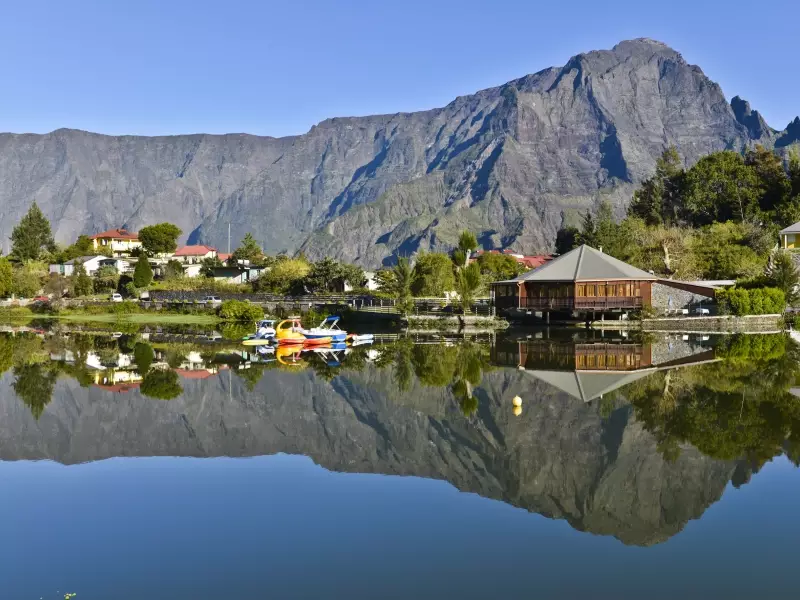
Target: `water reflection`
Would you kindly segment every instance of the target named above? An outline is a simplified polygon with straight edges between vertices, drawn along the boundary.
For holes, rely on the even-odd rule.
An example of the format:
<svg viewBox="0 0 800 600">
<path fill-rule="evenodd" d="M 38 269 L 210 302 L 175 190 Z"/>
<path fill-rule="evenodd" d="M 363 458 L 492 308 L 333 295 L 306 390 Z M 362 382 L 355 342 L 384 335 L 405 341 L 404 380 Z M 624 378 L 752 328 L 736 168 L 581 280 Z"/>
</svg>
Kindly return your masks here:
<svg viewBox="0 0 800 600">
<path fill-rule="evenodd" d="M 508 336 L 491 345 L 465 341 L 399 339 L 370 346 L 313 352 L 264 353 L 210 338 L 200 343 L 133 332 L 112 335 L 39 331 L 0 336 L 0 364 L 7 393 L 0 396 L 0 460 L 49 458 L 66 464 L 119 456 L 252 456 L 279 453 L 304 454 L 332 471 L 414 475 L 446 480 L 456 487 L 554 518 L 566 519 L 574 528 L 617 537 L 628 544 L 647 545 L 667 540 L 719 499 L 730 480 L 740 486 L 769 459 L 784 453 L 798 464 L 799 401 L 791 392 L 800 374 L 798 347 L 786 336 L 678 336 L 638 339 L 620 334 L 589 335 L 577 332 L 554 339 Z M 521 398 L 522 408 L 516 411 L 512 399 Z"/>
</svg>

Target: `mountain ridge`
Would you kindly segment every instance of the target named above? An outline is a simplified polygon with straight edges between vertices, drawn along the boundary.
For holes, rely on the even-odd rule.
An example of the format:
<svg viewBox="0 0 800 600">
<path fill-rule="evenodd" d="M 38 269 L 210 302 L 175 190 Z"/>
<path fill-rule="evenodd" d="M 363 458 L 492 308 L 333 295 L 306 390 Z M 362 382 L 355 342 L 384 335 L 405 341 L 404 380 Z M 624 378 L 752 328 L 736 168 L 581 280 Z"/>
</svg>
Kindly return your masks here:
<svg viewBox="0 0 800 600">
<path fill-rule="evenodd" d="M 668 145 L 676 145 L 688 165 L 712 150 L 741 150 L 756 143 L 781 148 L 800 140 L 800 124 L 776 131 L 738 95 L 729 103 L 718 85 L 666 44 L 642 38 L 620 42 L 611 49 L 579 53 L 561 67 L 552 67 L 455 99 L 442 108 L 359 117 L 332 117 L 312 126 L 306 134 L 282 137 L 260 136 L 245 133 L 154 136 L 113 136 L 63 128 L 47 134 L 0 134 L 0 233 L 7 236 L 35 198 L 52 222 L 58 241 L 71 242 L 77 235 L 122 226 L 133 229 L 166 219 L 183 228 L 183 240 L 225 247 L 230 221 L 234 246 L 248 231 L 270 252 L 303 250 L 313 260 L 325 255 L 371 267 L 392 263 L 397 256 L 428 249 L 449 249 L 461 228 L 471 228 L 486 248 L 511 246 L 523 252 L 549 251 L 558 228 L 607 199 L 621 215 L 636 184 L 649 174 L 659 153 Z"/>
</svg>

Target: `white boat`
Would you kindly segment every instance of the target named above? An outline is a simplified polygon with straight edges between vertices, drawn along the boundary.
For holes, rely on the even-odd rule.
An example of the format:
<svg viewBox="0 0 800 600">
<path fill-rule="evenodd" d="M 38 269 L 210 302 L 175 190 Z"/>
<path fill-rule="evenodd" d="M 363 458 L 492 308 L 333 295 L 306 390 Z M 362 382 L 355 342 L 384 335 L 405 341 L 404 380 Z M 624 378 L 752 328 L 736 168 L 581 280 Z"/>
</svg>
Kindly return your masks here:
<svg viewBox="0 0 800 600">
<path fill-rule="evenodd" d="M 303 334 L 308 339 L 327 338 L 331 338 L 331 342 L 345 342 L 347 338 L 347 332 L 342 330 L 338 326 L 338 322 L 341 318 L 337 316 L 329 316 L 323 320 L 319 326 L 313 328 L 301 330 Z"/>
<path fill-rule="evenodd" d="M 264 319 L 257 323 L 257 329 L 256 333 L 243 339 L 242 343 L 245 345 L 258 345 L 267 344 L 275 337 L 276 331 L 274 326 L 276 321 Z"/>
</svg>

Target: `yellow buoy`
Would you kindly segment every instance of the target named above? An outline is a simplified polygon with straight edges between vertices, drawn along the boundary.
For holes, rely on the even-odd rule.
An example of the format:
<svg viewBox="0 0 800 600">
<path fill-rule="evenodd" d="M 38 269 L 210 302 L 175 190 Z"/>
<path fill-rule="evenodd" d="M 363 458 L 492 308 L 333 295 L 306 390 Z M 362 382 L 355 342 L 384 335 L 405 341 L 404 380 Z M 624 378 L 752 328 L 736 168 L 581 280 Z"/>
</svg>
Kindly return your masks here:
<svg viewBox="0 0 800 600">
<path fill-rule="evenodd" d="M 514 406 L 513 410 L 513 414 L 516 416 L 520 416 L 522 412 L 522 407 L 520 406 Z"/>
<path fill-rule="evenodd" d="M 522 405 L 522 400 L 520 396 L 515 396 L 512 401 L 514 407 L 521 407 Z"/>
</svg>

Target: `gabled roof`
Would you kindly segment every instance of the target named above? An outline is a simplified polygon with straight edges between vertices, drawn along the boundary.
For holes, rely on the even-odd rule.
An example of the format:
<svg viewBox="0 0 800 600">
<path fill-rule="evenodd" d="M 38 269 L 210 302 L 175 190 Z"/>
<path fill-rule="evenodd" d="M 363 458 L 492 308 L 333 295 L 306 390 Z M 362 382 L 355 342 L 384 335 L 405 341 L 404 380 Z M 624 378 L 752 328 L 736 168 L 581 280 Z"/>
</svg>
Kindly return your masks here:
<svg viewBox="0 0 800 600">
<path fill-rule="evenodd" d="M 654 369 L 623 372 L 613 371 L 546 371 L 540 370 L 524 371 L 534 377 L 584 402 L 590 401 L 652 374 Z"/>
<path fill-rule="evenodd" d="M 134 232 L 130 232 L 125 229 L 118 228 L 95 234 L 89 237 L 89 239 L 101 239 L 108 238 L 126 240 L 138 240 L 138 233 Z"/>
<path fill-rule="evenodd" d="M 558 257 L 531 271 L 519 276 L 512 281 L 570 282 L 604 280 L 654 280 L 659 279 L 654 275 L 632 266 L 586 245 L 583 245 Z"/>
<path fill-rule="evenodd" d="M 88 256 L 82 256 L 71 259 L 64 263 L 70 265 L 83 264 L 90 261 L 94 259 L 103 259 L 107 258 L 103 255 L 92 255 Z"/>
<path fill-rule="evenodd" d="M 203 256 L 211 252 L 216 252 L 216 248 L 204 245 L 188 245 L 183 247 L 176 250 L 173 256 Z"/>
<path fill-rule="evenodd" d="M 785 228 L 780 231 L 780 234 L 795 233 L 800 233 L 800 222 L 797 222 Z"/>
</svg>

